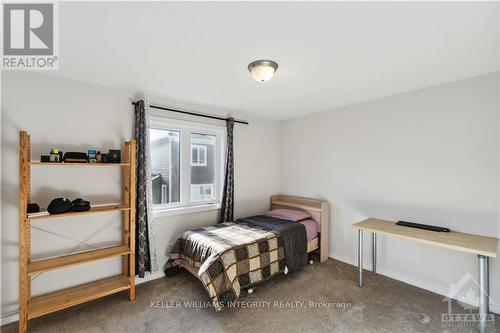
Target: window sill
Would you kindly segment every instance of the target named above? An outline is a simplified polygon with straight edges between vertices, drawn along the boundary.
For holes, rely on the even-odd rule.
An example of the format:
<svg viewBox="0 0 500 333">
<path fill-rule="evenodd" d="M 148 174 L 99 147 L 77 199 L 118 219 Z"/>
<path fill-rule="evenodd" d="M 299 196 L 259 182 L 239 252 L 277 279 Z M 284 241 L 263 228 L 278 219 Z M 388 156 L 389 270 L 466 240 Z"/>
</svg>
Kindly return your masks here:
<svg viewBox="0 0 500 333">
<path fill-rule="evenodd" d="M 220 203 L 214 203 L 212 204 L 206 204 L 194 206 L 189 206 L 173 208 L 160 208 L 153 211 L 153 218 L 158 218 L 163 217 L 180 215 L 196 213 L 216 210 L 220 209 Z"/>
</svg>

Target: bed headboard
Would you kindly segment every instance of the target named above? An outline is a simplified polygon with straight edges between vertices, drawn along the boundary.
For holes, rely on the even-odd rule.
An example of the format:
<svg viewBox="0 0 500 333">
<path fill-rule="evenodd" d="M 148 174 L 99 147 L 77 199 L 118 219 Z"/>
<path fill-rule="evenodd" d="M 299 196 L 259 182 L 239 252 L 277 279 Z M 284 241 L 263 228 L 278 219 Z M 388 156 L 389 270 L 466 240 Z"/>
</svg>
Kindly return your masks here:
<svg viewBox="0 0 500 333">
<path fill-rule="evenodd" d="M 322 262 L 328 259 L 329 247 L 329 227 L 330 223 L 329 208 L 329 203 L 326 201 L 315 199 L 284 195 L 273 195 L 271 198 L 270 208 L 272 209 L 283 208 L 301 210 L 309 212 L 314 220 L 320 225 L 320 261 Z"/>
</svg>

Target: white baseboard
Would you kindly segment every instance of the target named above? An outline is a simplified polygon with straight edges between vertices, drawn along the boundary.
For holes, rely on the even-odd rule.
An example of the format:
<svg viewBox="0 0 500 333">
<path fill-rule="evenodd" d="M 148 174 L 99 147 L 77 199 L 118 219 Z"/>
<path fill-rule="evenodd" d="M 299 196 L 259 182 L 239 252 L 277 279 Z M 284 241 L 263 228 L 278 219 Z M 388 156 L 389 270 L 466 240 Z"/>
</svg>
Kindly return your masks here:
<svg viewBox="0 0 500 333">
<path fill-rule="evenodd" d="M 10 323 L 15 322 L 19 320 L 19 317 L 18 312 L 17 312 L 5 315 L 3 315 L 0 319 L 0 326 L 6 325 Z"/>
<path fill-rule="evenodd" d="M 158 272 L 150 273 L 146 273 L 144 278 L 136 278 L 136 285 L 164 277 L 165 275 L 163 271 L 156 271 Z M 15 322 L 19 320 L 19 315 L 17 311 L 15 312 L 10 314 L 4 315 L 0 317 L 0 326 L 6 325 L 10 323 Z"/>
<path fill-rule="evenodd" d="M 394 271 L 377 265 L 377 273 L 408 284 L 424 289 L 443 296 L 447 296 L 449 292 L 448 288 L 430 282 L 417 279 L 399 272 Z M 330 253 L 329 257 L 342 262 L 355 266 L 357 266 L 357 259 L 341 255 Z M 500 305 L 490 302 L 489 311 L 500 315 Z M 367 270 L 372 270 L 372 263 L 363 262 L 363 268 Z M 459 293 L 457 297 L 464 296 Z"/>
</svg>

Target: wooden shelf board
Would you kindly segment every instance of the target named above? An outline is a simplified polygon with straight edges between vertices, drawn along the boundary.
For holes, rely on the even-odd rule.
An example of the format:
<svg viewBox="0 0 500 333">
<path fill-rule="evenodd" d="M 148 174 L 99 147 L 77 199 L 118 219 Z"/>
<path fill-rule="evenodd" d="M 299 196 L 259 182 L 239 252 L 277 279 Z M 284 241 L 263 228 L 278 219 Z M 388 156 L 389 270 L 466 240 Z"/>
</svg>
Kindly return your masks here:
<svg viewBox="0 0 500 333">
<path fill-rule="evenodd" d="M 130 251 L 128 247 L 124 245 L 118 245 L 120 246 L 115 246 L 88 251 L 45 259 L 33 261 L 28 264 L 28 274 L 32 274 L 39 273 L 56 269 L 80 264 L 108 258 L 118 256 L 126 255 L 130 253 Z"/>
<path fill-rule="evenodd" d="M 77 216 L 91 214 L 107 212 L 118 211 L 125 211 L 130 210 L 130 206 L 120 205 L 102 205 L 104 206 L 91 207 L 90 210 L 81 212 L 71 212 L 59 214 L 52 214 L 52 215 L 47 212 L 41 212 L 47 214 L 42 214 L 38 213 L 28 214 L 28 220 L 36 220 L 56 218 L 61 218 L 71 216 Z"/>
<path fill-rule="evenodd" d="M 129 289 L 130 285 L 128 277 L 124 275 L 120 275 L 85 284 L 55 292 L 32 298 L 32 300 L 28 302 L 28 319 L 30 319 L 44 315 L 73 306 L 79 304 L 93 300 L 121 291 Z"/>
<path fill-rule="evenodd" d="M 35 165 L 44 166 L 79 166 L 96 167 L 100 167 L 119 166 L 130 166 L 130 163 L 68 163 L 62 162 L 58 163 L 54 162 L 44 162 L 32 161 L 28 164 L 35 166 Z"/>
</svg>

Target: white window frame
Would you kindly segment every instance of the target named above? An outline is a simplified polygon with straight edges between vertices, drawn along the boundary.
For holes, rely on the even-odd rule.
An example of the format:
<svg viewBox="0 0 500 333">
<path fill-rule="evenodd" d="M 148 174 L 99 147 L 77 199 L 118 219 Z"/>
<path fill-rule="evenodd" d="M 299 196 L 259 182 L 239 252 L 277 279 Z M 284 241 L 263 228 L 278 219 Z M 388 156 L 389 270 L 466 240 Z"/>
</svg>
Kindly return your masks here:
<svg viewBox="0 0 500 333">
<path fill-rule="evenodd" d="M 195 144 L 191 143 L 191 166 L 207 166 L 207 148 L 205 145 Z M 197 153 L 198 161 L 196 162 L 194 162 L 192 157 L 193 149 L 196 149 Z M 204 155 L 204 159 L 201 163 L 200 160 L 200 152 L 202 151 L 204 152 L 203 157 Z"/>
<path fill-rule="evenodd" d="M 224 157 L 225 146 L 226 130 L 225 126 L 210 125 L 196 122 L 192 122 L 174 119 L 160 116 L 152 115 L 150 118 L 150 128 L 154 129 L 176 131 L 180 131 L 180 202 L 176 203 L 161 204 L 153 205 L 153 212 L 155 217 L 185 214 L 194 212 L 218 209 L 220 205 L 222 194 L 224 166 L 225 156 Z M 191 180 L 191 161 L 192 157 L 191 144 L 191 134 L 206 134 L 215 136 L 214 155 L 214 185 L 215 197 L 214 199 L 190 202 Z"/>
</svg>

